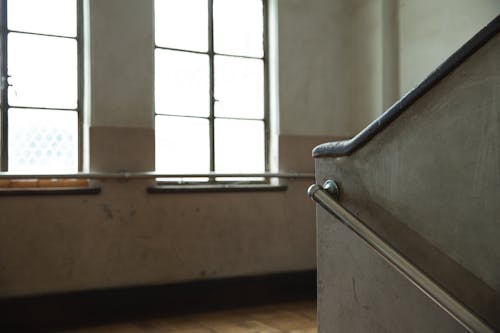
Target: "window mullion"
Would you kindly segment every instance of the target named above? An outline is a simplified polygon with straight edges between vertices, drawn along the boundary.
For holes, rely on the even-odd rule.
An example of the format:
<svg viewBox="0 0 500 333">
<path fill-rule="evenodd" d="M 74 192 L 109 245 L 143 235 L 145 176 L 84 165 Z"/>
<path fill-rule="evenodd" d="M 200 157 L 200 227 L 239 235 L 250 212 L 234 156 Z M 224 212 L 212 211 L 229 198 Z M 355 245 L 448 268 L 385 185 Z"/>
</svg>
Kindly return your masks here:
<svg viewBox="0 0 500 333">
<path fill-rule="evenodd" d="M 265 168 L 266 172 L 271 171 L 271 163 L 270 158 L 271 152 L 271 148 L 270 141 L 271 143 L 270 122 L 270 87 L 269 56 L 269 11 L 268 13 L 269 7 L 268 0 L 263 0 L 263 30 L 264 36 L 263 41 L 264 45 L 263 46 L 264 76 L 264 125 L 265 137 L 264 141 L 265 147 L 264 146 L 265 156 Z"/>
<path fill-rule="evenodd" d="M 83 133 L 84 119 L 83 115 L 84 109 L 83 105 L 84 91 L 84 43 L 84 15 L 83 0 L 77 0 L 77 63 L 77 81 L 78 79 L 77 88 L 77 101 L 78 127 L 78 150 L 77 163 L 78 171 L 83 171 Z"/>
<path fill-rule="evenodd" d="M 0 164 L 0 171 L 8 171 L 8 95 L 7 91 L 8 87 L 8 78 L 7 55 L 7 0 L 0 0 L 0 38 L 1 60 L 0 68 L 1 86 L 1 99 L 0 122 L 0 157 L 1 155 Z"/>
<path fill-rule="evenodd" d="M 215 172 L 215 109 L 215 104 L 216 100 L 214 94 L 214 39 L 214 28 L 213 5 L 213 0 L 208 0 L 208 28 L 209 48 L 208 55 L 209 53 L 210 81 L 210 111 L 209 120 L 210 150 L 210 171 Z M 210 181 L 215 181 L 215 179 L 211 178 Z"/>
</svg>

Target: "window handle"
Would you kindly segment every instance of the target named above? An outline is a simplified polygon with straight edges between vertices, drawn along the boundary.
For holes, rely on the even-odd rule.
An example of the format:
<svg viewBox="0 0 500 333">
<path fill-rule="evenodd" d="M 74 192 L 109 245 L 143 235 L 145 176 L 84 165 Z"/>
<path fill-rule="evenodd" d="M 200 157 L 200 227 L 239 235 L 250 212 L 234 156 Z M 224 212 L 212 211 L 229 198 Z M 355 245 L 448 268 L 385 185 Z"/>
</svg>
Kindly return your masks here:
<svg viewBox="0 0 500 333">
<path fill-rule="evenodd" d="M 5 86 L 9 87 L 13 85 L 9 83 L 8 78 L 12 77 L 10 76 L 12 75 L 8 75 L 6 76 L 2 76 L 1 81 L 1 86 L 2 90 Z"/>
</svg>

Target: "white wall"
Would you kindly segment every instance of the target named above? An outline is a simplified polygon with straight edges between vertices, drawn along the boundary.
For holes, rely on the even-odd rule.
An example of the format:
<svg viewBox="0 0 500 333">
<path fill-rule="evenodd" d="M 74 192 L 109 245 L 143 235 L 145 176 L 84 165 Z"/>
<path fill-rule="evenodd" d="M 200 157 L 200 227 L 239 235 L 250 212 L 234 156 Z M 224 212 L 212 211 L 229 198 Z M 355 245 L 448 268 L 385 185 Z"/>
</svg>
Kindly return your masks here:
<svg viewBox="0 0 500 333">
<path fill-rule="evenodd" d="M 279 3 L 279 86 L 280 105 L 279 122 L 279 133 L 286 135 L 326 135 L 341 138 L 352 137 L 397 99 L 397 68 L 398 64 L 397 45 L 397 0 L 318 0 L 314 1 L 282 0 Z"/>
<path fill-rule="evenodd" d="M 403 95 L 419 83 L 435 68 L 496 16 L 500 13 L 500 0 L 439 0 L 317 0 L 313 1 L 279 0 L 279 72 L 280 86 L 279 133 L 287 135 L 326 135 L 340 138 L 353 136 L 381 114 Z"/>
<path fill-rule="evenodd" d="M 404 94 L 413 88 L 433 70 L 496 16 L 500 14 L 500 0 L 438 0 L 399 0 L 399 15 L 400 35 L 399 39 L 400 67 L 400 95 Z"/>
<path fill-rule="evenodd" d="M 280 124 L 279 133 L 287 135 L 323 135 L 342 136 L 349 135 L 349 120 L 348 113 L 345 107 L 345 98 L 343 83 L 345 54 L 344 50 L 345 28 L 344 6 L 343 1 L 321 0 L 310 1 L 294 0 L 279 0 L 279 44 Z"/>
<path fill-rule="evenodd" d="M 91 117 L 90 121 L 92 126 L 127 127 L 134 127 L 153 128 L 153 54 L 154 50 L 153 33 L 153 0 L 109 0 L 103 1 L 89 0 L 90 52 L 91 79 L 90 86 L 91 108 L 90 106 Z"/>
</svg>

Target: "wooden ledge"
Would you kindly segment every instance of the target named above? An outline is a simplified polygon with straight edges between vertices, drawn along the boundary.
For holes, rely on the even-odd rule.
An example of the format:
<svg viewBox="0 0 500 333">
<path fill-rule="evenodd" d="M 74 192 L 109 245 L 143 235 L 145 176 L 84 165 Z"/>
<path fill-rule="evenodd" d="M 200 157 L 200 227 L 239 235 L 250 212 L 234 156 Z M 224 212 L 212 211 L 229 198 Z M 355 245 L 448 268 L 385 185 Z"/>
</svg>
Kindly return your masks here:
<svg viewBox="0 0 500 333">
<path fill-rule="evenodd" d="M 100 193 L 100 187 L 91 184 L 90 179 L 0 179 L 0 196 L 5 195 L 37 195 L 44 194 L 42 195 L 51 194 L 93 194 Z"/>
</svg>

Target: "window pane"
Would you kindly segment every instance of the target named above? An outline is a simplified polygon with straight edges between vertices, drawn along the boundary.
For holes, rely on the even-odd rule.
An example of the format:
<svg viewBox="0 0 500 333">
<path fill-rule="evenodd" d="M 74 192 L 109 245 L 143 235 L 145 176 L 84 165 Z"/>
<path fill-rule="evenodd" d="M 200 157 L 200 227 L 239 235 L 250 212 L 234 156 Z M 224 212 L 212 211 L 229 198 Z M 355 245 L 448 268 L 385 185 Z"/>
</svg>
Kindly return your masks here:
<svg viewBox="0 0 500 333">
<path fill-rule="evenodd" d="M 207 119 L 161 116 L 156 116 L 156 120 L 155 129 L 156 171 L 164 173 L 206 173 L 210 171 L 209 134 L 209 124 Z"/>
<path fill-rule="evenodd" d="M 223 56 L 215 56 L 215 97 L 217 101 L 215 105 L 215 116 L 220 117 L 245 118 L 263 119 L 264 115 L 264 98 L 263 61 L 255 59 L 246 59 Z"/>
<path fill-rule="evenodd" d="M 20 106 L 62 108 L 77 108 L 77 44 L 76 40 L 63 38 L 38 36 L 14 33 L 10 33 L 8 41 L 9 73 L 12 77 L 8 79 L 12 85 L 9 89 L 9 105 Z"/>
<path fill-rule="evenodd" d="M 217 172 L 222 173 L 259 173 L 265 171 L 264 121 L 215 119 L 215 167 Z"/>
<path fill-rule="evenodd" d="M 9 109 L 9 171 L 17 173 L 38 173 L 42 174 L 59 173 L 73 173 L 78 171 L 78 119 L 76 111 L 57 111 L 17 109 Z"/>
<path fill-rule="evenodd" d="M 208 50 L 208 0 L 155 0 L 155 37 L 156 45 L 166 47 L 204 52 Z"/>
<path fill-rule="evenodd" d="M 208 116 L 210 111 L 209 104 L 210 99 L 209 94 L 209 60 L 207 55 L 194 54 L 186 52 L 182 52 L 156 49 L 155 54 L 156 54 L 155 65 L 155 105 L 156 113 L 177 115 Z"/>
<path fill-rule="evenodd" d="M 47 34 L 59 35 L 73 37 L 77 36 L 77 13 L 76 0 L 8 0 L 8 26 L 10 30 L 14 30 Z"/>
<path fill-rule="evenodd" d="M 232 0 L 214 0 L 214 48 L 217 53 L 240 55 L 259 57 L 263 57 L 263 7 L 262 0 L 242 0 L 238 1 Z"/>
</svg>

